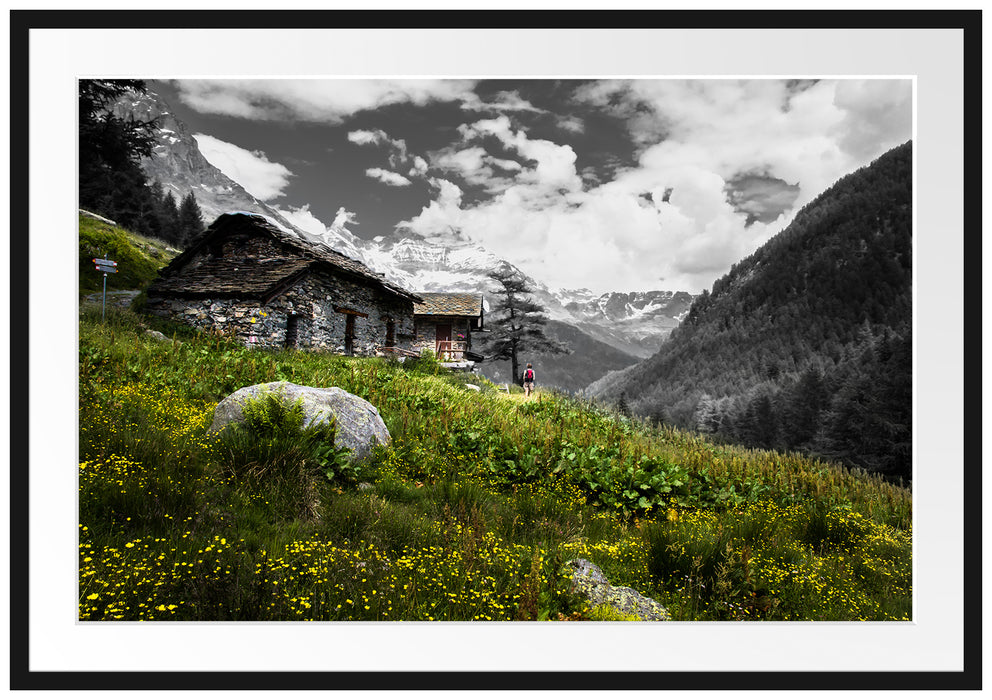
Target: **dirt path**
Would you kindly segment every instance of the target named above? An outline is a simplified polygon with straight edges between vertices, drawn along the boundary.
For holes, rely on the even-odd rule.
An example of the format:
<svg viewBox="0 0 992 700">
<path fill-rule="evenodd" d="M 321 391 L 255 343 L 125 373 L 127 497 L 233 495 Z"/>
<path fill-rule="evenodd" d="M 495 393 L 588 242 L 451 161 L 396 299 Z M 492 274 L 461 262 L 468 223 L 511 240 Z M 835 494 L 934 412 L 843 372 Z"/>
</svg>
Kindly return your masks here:
<svg viewBox="0 0 992 700">
<path fill-rule="evenodd" d="M 135 297 L 140 293 L 139 290 L 113 290 L 106 293 L 106 302 L 108 308 L 129 308 Z M 102 305 L 103 301 L 103 291 L 85 296 L 83 302 Z"/>
</svg>

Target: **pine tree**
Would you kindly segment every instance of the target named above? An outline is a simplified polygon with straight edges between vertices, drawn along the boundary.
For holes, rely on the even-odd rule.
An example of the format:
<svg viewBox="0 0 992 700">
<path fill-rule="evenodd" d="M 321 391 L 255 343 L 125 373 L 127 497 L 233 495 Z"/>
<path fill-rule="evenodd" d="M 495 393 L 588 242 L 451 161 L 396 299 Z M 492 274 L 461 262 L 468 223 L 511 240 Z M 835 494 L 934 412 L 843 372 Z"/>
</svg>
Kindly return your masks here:
<svg viewBox="0 0 992 700">
<path fill-rule="evenodd" d="M 822 374 L 817 366 L 811 365 L 803 373 L 796 384 L 787 392 L 783 400 L 783 409 L 781 419 L 782 436 L 787 446 L 792 449 L 808 447 L 821 425 L 821 414 L 827 408 L 828 400 L 827 389 Z"/>
<path fill-rule="evenodd" d="M 142 157 L 149 157 L 155 142 L 156 120 L 145 122 L 116 116 L 111 109 L 116 100 L 130 91 L 141 92 L 145 91 L 145 82 L 136 80 L 103 80 L 85 79 L 79 81 L 79 190 L 80 204 L 112 218 L 126 226 L 138 228 L 155 226 L 151 211 L 152 198 L 140 162 Z M 143 231 L 154 235 L 155 231 Z"/>
<path fill-rule="evenodd" d="M 498 270 L 487 275 L 498 284 L 498 288 L 489 290 L 496 297 L 489 325 L 490 338 L 487 344 L 492 360 L 510 360 L 512 376 L 516 383 L 520 378 L 518 357 L 525 352 L 538 352 L 554 354 L 567 354 L 571 351 L 563 344 L 544 335 L 544 327 L 548 320 L 544 308 L 532 299 L 532 291 L 525 281 L 513 272 L 506 270 Z"/>
<path fill-rule="evenodd" d="M 136 189 L 132 195 L 133 223 L 134 227 L 148 236 L 162 238 L 162 222 L 160 216 L 160 203 L 151 187 L 145 186 Z"/>
<path fill-rule="evenodd" d="M 617 403 L 617 410 L 619 414 L 628 418 L 632 416 L 632 412 L 628 403 L 625 392 L 621 392 L 620 396 Z"/>
<path fill-rule="evenodd" d="M 741 417 L 740 431 L 746 445 L 763 448 L 771 448 L 775 445 L 778 434 L 778 425 L 772 400 L 767 394 L 759 394 L 748 403 L 746 410 Z"/>
<path fill-rule="evenodd" d="M 179 210 L 172 192 L 164 192 L 160 198 L 159 211 L 159 216 L 161 228 L 161 236 L 165 241 L 174 245 L 182 245 L 182 240 L 179 217 Z M 158 189 L 162 190 L 160 184 Z"/>
<path fill-rule="evenodd" d="M 179 243 L 184 247 L 193 239 L 205 230 L 205 224 L 204 224 L 201 211 L 192 192 L 190 192 L 182 201 L 179 208 L 179 223 L 180 239 Z"/>
<path fill-rule="evenodd" d="M 708 394 L 703 394 L 700 398 L 696 409 L 695 420 L 695 428 L 701 432 L 712 433 L 716 432 L 719 426 L 720 416 L 717 401 Z"/>
</svg>

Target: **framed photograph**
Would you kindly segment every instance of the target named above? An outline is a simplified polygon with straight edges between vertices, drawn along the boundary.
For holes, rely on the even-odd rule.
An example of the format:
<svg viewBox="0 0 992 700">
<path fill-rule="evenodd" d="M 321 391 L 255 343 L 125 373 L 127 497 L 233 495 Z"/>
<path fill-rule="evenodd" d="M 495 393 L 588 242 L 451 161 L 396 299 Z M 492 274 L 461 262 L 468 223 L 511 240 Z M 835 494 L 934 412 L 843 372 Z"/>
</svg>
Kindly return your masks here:
<svg viewBox="0 0 992 700">
<path fill-rule="evenodd" d="M 980 372 L 981 156 L 967 145 L 981 142 L 981 11 L 568 10 L 571 29 L 560 28 L 562 11 L 493 11 L 11 11 L 11 165 L 11 272 L 9 322 L 11 357 L 11 684 L 13 688 L 446 690 L 729 690 L 978 689 L 980 685 L 981 592 L 980 388 L 962 380 Z M 327 266 L 358 258 L 348 275 L 412 305 L 411 315 L 335 297 L 325 327 L 306 316 L 326 300 L 287 293 L 325 274 L 291 261 L 255 285 L 279 305 L 219 303 L 256 283 L 233 263 L 209 299 L 177 283 L 147 295 L 147 305 L 224 326 L 203 329 L 256 346 L 303 347 L 356 355 L 373 346 L 414 350 L 429 318 L 431 352 L 450 365 L 469 362 L 497 316 L 497 294 L 460 287 L 461 276 L 509 268 L 523 275 L 554 324 L 568 316 L 589 338 L 571 358 L 536 364 L 537 397 L 549 386 L 575 393 L 642 360 L 749 259 L 837 181 L 896 154 L 913 179 L 901 214 L 914 233 L 903 273 L 912 277 L 912 315 L 903 325 L 912 368 L 912 412 L 903 478 L 911 484 L 911 588 L 897 617 L 749 620 L 748 615 L 781 603 L 773 597 L 689 622 L 527 620 L 511 621 L 408 619 L 348 622 L 170 620 L 168 604 L 158 616 L 86 619 L 78 550 L 88 542 L 79 519 L 80 401 L 94 386 L 80 381 L 80 347 L 80 182 L 80 80 L 140 81 L 155 100 L 132 110 L 159 118 L 158 147 L 181 142 L 187 177 L 195 177 L 202 226 L 188 235 L 160 224 L 180 249 L 213 224 L 262 211 L 266 236 L 301 236 Z M 480 375 L 527 401 L 535 381 L 527 358 L 512 355 Z M 602 387 L 616 412 L 651 415 L 648 397 Z M 700 425 L 731 405 L 697 393 L 684 412 Z M 681 516 L 677 497 L 643 502 L 644 490 L 628 505 Z M 174 174 L 161 179 L 180 220 L 184 195 Z M 764 383 L 800 366 L 768 361 Z M 217 228 L 203 256 L 226 249 Z M 593 312 L 614 324 L 595 335 Z M 676 411 L 656 416 L 658 424 L 687 418 Z M 100 256 L 97 264 L 114 276 L 117 263 Z"/>
</svg>

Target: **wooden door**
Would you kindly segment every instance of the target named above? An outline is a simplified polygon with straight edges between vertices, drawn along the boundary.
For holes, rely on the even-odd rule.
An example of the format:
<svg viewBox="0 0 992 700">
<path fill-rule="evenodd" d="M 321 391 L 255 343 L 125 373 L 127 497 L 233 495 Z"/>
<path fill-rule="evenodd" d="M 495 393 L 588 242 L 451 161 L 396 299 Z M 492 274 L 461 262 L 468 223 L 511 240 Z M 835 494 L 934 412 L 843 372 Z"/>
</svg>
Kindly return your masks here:
<svg viewBox="0 0 992 700">
<path fill-rule="evenodd" d="M 353 355 L 354 349 L 355 325 L 355 316 L 351 314 L 347 314 L 346 317 L 345 342 L 345 355 Z"/>
<path fill-rule="evenodd" d="M 287 317 L 286 338 L 285 345 L 286 348 L 298 348 L 299 332 L 299 316 L 296 314 L 289 314 Z"/>
<path fill-rule="evenodd" d="M 441 358 L 442 353 L 450 353 L 451 349 L 451 341 L 452 323 L 443 324 L 436 324 L 436 355 Z"/>
</svg>

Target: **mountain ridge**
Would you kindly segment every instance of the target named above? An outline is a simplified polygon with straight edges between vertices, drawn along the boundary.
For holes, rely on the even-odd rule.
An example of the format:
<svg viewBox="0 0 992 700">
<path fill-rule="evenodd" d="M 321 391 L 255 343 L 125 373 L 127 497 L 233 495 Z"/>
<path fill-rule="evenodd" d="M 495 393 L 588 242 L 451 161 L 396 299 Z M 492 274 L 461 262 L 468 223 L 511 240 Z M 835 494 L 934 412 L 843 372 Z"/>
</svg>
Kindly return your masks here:
<svg viewBox="0 0 992 700">
<path fill-rule="evenodd" d="M 736 265 L 694 301 L 685 319 L 651 358 L 601 377 L 586 390 L 601 401 L 618 402 L 622 395 L 634 411 L 680 427 L 694 427 L 750 446 L 807 450 L 865 468 L 908 478 L 912 468 L 908 458 L 912 417 L 912 142 L 907 142 L 841 179 L 805 206 L 786 229 Z"/>
</svg>

